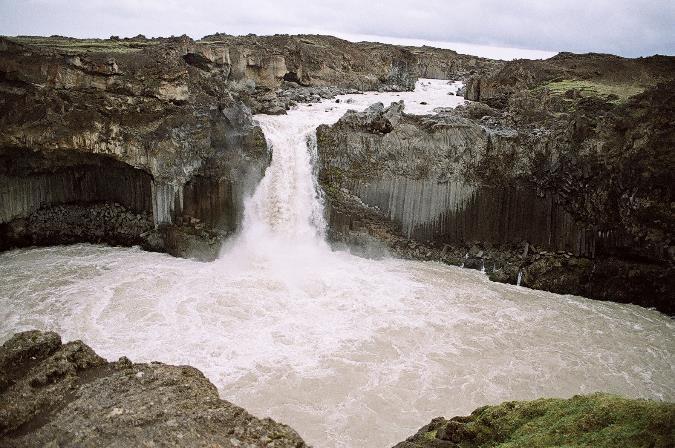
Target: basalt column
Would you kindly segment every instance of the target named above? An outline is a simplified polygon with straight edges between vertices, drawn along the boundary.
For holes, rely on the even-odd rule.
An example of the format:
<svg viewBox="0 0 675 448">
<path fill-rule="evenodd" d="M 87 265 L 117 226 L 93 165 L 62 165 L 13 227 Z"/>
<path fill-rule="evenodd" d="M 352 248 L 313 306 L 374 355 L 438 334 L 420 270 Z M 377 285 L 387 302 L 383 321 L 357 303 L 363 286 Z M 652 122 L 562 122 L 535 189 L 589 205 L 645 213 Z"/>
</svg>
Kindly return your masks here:
<svg viewBox="0 0 675 448">
<path fill-rule="evenodd" d="M 149 174 L 106 156 L 60 151 L 44 152 L 10 150 L 0 154 L 0 248 L 4 249 L 16 246 L 71 243 L 76 242 L 102 242 L 127 245 L 143 243 L 141 235 L 153 229 L 151 185 L 153 179 Z"/>
</svg>

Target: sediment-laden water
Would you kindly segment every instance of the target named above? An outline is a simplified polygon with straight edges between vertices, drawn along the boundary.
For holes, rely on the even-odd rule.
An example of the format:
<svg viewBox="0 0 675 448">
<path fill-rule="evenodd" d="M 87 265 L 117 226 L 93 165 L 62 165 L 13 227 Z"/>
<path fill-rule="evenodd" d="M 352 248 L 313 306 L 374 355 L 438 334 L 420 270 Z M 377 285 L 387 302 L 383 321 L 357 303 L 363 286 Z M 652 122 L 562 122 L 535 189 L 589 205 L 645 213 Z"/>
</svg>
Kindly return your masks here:
<svg viewBox="0 0 675 448">
<path fill-rule="evenodd" d="M 479 406 L 502 401 L 603 391 L 662 400 L 675 400 L 675 324 L 665 315 L 639 307 L 558 295 L 490 282 L 481 273 L 434 263 L 390 259 L 370 260 L 331 250 L 323 240 L 322 202 L 312 172 L 313 130 L 319 123 L 335 121 L 347 107 L 361 109 L 373 101 L 406 99 L 407 111 L 420 112 L 462 101 L 446 92 L 456 87 L 428 81 L 415 93 L 354 95 L 352 104 L 327 102 L 299 108 L 287 116 L 258 118 L 273 151 L 272 165 L 247 204 L 242 232 L 225 247 L 219 261 L 200 263 L 136 249 L 85 245 L 18 250 L 0 254 L 0 340 L 15 332 L 34 328 L 59 331 L 66 340 L 82 339 L 108 360 L 125 355 L 136 362 L 156 360 L 174 364 L 190 364 L 202 370 L 219 389 L 223 397 L 260 416 L 269 416 L 295 427 L 307 442 L 319 447 L 386 447 L 405 438 L 435 416 L 465 414 Z"/>
</svg>

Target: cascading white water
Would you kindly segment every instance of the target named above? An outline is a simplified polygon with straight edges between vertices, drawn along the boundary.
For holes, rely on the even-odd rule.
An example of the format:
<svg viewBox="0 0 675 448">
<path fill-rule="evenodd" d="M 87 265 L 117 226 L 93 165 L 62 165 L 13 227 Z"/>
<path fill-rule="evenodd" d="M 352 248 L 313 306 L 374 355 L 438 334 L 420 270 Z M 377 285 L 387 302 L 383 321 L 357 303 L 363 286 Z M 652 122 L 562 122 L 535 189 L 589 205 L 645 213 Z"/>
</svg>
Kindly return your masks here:
<svg viewBox="0 0 675 448">
<path fill-rule="evenodd" d="M 265 116 L 257 120 L 263 131 L 272 155 L 272 162 L 251 198 L 246 201 L 242 237 L 261 239 L 282 238 L 288 241 L 301 242 L 311 241 L 315 242 L 323 240 L 325 225 L 322 202 L 312 170 L 311 156 L 316 153 L 315 124 L 287 120 L 282 116 Z"/>
<path fill-rule="evenodd" d="M 460 82 L 450 83 L 440 80 L 419 80 L 415 92 L 387 93 L 372 92 L 363 94 L 342 95 L 339 102 L 328 100 L 318 104 L 302 104 L 283 116 L 257 115 L 256 120 L 263 131 L 269 148 L 272 152 L 272 162 L 251 198 L 246 201 L 244 220 L 240 236 L 234 243 L 225 247 L 223 259 L 232 250 L 243 246 L 248 250 L 256 250 L 268 244 L 308 245 L 326 248 L 323 238 L 326 225 L 323 210 L 323 203 L 311 160 L 316 156 L 316 129 L 319 124 L 334 124 L 348 109 L 361 110 L 378 101 L 388 104 L 402 99 L 406 102 L 405 110 L 410 113 L 431 113 L 437 107 L 452 107 L 464 103 L 463 97 L 449 95 L 462 86 Z"/>
<path fill-rule="evenodd" d="M 274 151 L 272 165 L 246 206 L 244 229 L 214 263 L 200 263 L 136 249 L 85 245 L 17 250 L 0 254 L 0 341 L 15 332 L 35 328 L 59 331 L 66 340 L 81 339 L 109 360 L 125 355 L 135 362 L 156 360 L 174 364 L 190 364 L 202 370 L 225 398 L 260 416 L 269 416 L 292 426 L 315 447 L 386 447 L 405 439 L 433 417 L 466 414 L 478 406 L 507 400 L 569 395 L 599 391 L 671 401 L 675 399 L 675 324 L 665 315 L 639 307 L 566 296 L 489 282 L 481 273 L 435 263 L 389 259 L 369 260 L 330 250 L 322 239 L 321 201 L 313 182 L 311 158 L 313 128 L 319 123 L 336 121 L 346 108 L 362 109 L 374 101 L 406 100 L 406 111 L 423 112 L 437 106 L 457 104 L 463 100 L 447 95 L 446 83 L 424 81 L 417 93 L 355 95 L 310 106 L 304 105 L 281 117 L 257 116 Z"/>
</svg>

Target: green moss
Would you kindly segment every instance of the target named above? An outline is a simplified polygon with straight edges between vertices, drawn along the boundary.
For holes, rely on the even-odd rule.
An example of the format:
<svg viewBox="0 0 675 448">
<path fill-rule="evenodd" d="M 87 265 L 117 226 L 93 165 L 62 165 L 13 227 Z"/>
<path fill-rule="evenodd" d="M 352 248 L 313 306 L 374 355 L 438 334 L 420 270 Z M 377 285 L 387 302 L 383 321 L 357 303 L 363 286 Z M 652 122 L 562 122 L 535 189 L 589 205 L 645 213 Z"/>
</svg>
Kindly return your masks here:
<svg viewBox="0 0 675 448">
<path fill-rule="evenodd" d="M 159 40 L 143 40 L 139 39 L 127 40 L 91 39 L 77 39 L 61 37 L 22 36 L 10 38 L 11 40 L 24 45 L 36 46 L 53 49 L 61 52 L 68 53 L 94 52 L 115 53 L 124 53 L 140 51 L 147 47 L 159 44 Z"/>
<path fill-rule="evenodd" d="M 641 93 L 646 89 L 646 86 L 624 83 L 608 83 L 589 80 L 562 80 L 548 83 L 540 87 L 548 90 L 556 94 L 563 94 L 569 91 L 578 91 L 581 96 L 594 96 L 604 98 L 608 98 L 614 102 L 622 102 L 631 97 Z"/>
<path fill-rule="evenodd" d="M 437 430 L 433 430 L 431 431 L 426 432 L 423 434 L 423 438 L 427 440 L 433 440 L 436 438 L 437 434 Z"/>
<path fill-rule="evenodd" d="M 439 427 L 435 435 L 451 435 L 458 448 L 479 448 L 496 447 L 505 448 L 528 447 L 594 447 L 599 448 L 622 447 L 642 447 L 662 448 L 675 446 L 675 404 L 643 400 L 635 400 L 607 394 L 594 394 L 585 396 L 576 396 L 570 399 L 542 399 L 526 402 L 508 402 L 495 406 L 487 406 L 476 410 L 468 417 L 460 417 L 447 421 Z M 435 447 L 429 431 L 417 435 L 411 447 Z"/>
</svg>

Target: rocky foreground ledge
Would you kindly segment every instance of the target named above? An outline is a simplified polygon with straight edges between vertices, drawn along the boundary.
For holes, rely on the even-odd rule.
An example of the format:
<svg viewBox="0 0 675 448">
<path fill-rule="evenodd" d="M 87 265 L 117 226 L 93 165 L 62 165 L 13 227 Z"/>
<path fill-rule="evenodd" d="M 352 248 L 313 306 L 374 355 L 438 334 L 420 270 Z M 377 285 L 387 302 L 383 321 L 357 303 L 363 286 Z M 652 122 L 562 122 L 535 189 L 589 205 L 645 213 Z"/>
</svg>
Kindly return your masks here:
<svg viewBox="0 0 675 448">
<path fill-rule="evenodd" d="M 52 332 L 29 331 L 16 334 L 0 348 L 0 447 L 91 447 L 164 446 L 221 447 L 308 447 L 293 429 L 268 418 L 258 419 L 239 407 L 219 398 L 216 388 L 197 369 L 187 366 L 171 366 L 160 363 L 136 364 L 123 357 L 118 362 L 107 362 L 81 341 L 62 343 L 60 336 Z M 437 418 L 395 448 L 476 447 L 544 447 L 563 446 L 624 447 L 672 447 L 674 442 L 675 420 L 675 404 L 629 399 L 603 394 L 568 399 L 544 399 L 528 402 L 511 402 L 479 408 L 468 417 Z"/>
<path fill-rule="evenodd" d="M 269 419 L 258 419 L 241 408 L 219 398 L 216 387 L 197 369 L 187 366 L 172 366 L 159 363 L 135 364 L 124 357 L 116 362 L 107 362 L 81 341 L 62 344 L 60 336 L 52 332 L 30 331 L 16 334 L 0 348 L 0 447 L 72 446 L 83 447 L 183 446 L 200 447 L 287 447 L 300 448 L 308 446 L 292 428 Z"/>
</svg>

